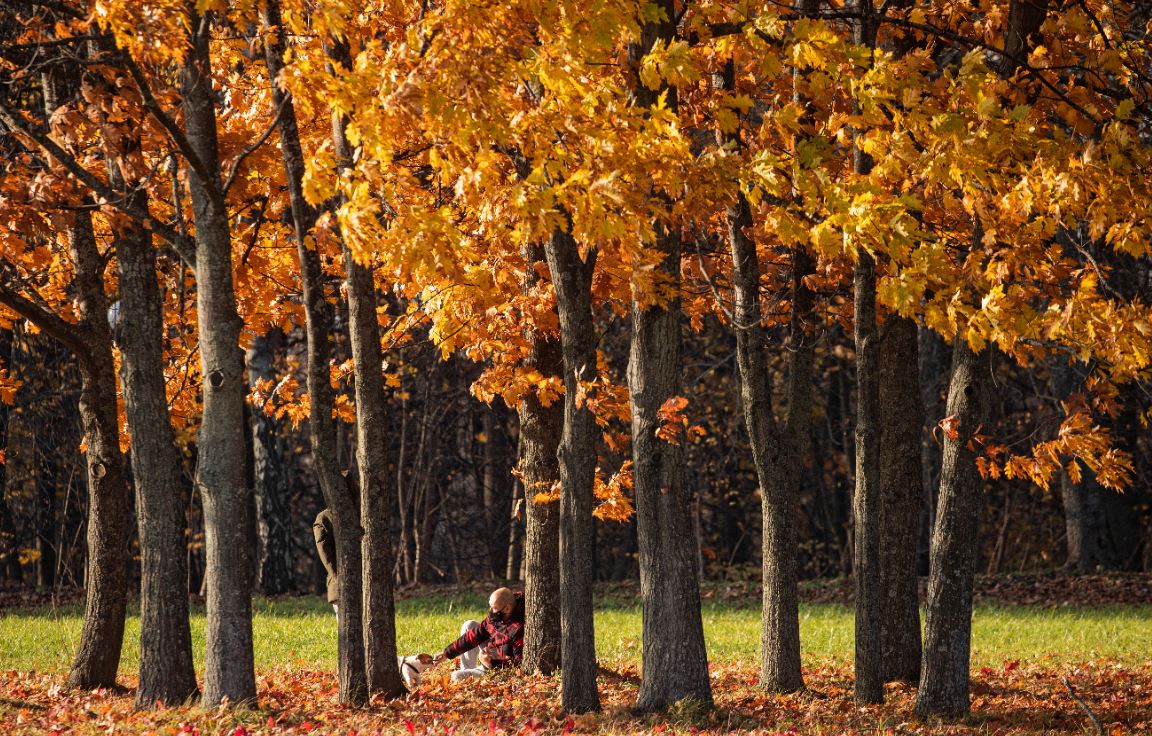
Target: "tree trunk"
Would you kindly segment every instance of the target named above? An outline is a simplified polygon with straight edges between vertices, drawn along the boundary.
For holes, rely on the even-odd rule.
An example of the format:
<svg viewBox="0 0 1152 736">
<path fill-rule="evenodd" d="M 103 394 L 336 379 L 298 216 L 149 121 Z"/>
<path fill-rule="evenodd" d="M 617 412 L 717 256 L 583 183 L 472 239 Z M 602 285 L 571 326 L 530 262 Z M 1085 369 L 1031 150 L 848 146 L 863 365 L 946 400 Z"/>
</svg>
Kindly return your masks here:
<svg viewBox="0 0 1152 736">
<path fill-rule="evenodd" d="M 88 213 L 77 213 L 70 234 L 70 246 L 76 269 L 76 292 L 79 298 L 80 325 L 89 348 L 88 360 L 80 360 L 82 379 L 80 409 L 86 447 L 88 490 L 86 605 L 80 643 L 67 680 L 70 686 L 86 689 L 114 686 L 122 647 L 127 600 L 128 526 L 129 509 L 126 476 L 120 447 L 115 373 L 103 280 L 103 266 Z"/>
<path fill-rule="evenodd" d="M 945 437 L 938 505 L 932 542 L 922 670 L 916 708 L 919 715 L 964 716 L 969 710 L 969 670 L 973 582 L 978 554 L 978 523 L 981 509 L 982 480 L 976 466 L 976 453 L 969 443 L 990 415 L 991 395 L 992 345 L 976 356 L 959 334 L 955 342 L 946 416 L 958 422 L 956 438 Z M 1040 28 L 1047 13 L 1047 0 L 1012 0 L 1005 30 L 1005 47 L 998 71 L 1003 78 L 1011 77 L 1020 59 L 1026 58 L 1033 34 Z M 973 247 L 978 248 L 982 238 L 979 220 L 973 223 Z"/>
<path fill-rule="evenodd" d="M 38 461 L 36 479 L 37 502 L 36 517 L 36 547 L 38 554 L 36 565 L 36 586 L 42 590 L 53 591 L 56 586 L 58 516 L 57 505 L 57 494 L 63 483 L 59 453 L 61 448 L 54 443 L 46 447 L 36 441 L 32 446 Z"/>
<path fill-rule="evenodd" d="M 561 597 L 559 547 L 560 509 L 557 503 L 535 503 L 536 494 L 549 491 L 560 478 L 558 453 L 564 421 L 565 404 L 559 401 L 544 407 L 535 392 L 529 392 L 519 404 L 520 438 L 520 466 L 524 508 L 527 516 L 524 547 L 525 619 L 525 640 L 522 665 L 525 672 L 551 675 L 561 664 Z M 538 371 L 542 376 L 564 376 L 564 364 L 560 340 L 531 329 L 527 336 L 531 346 L 525 369 Z M 541 245 L 526 245 L 523 250 L 526 264 L 526 289 L 534 289 L 541 280 L 534 265 L 546 258 Z"/>
<path fill-rule="evenodd" d="M 502 576 L 508 566 L 508 559 L 512 552 L 509 534 L 509 523 L 513 480 L 508 455 L 507 431 L 508 411 L 504 404 L 494 404 L 482 413 L 482 425 L 484 434 L 482 484 L 490 574 L 494 577 Z"/>
<path fill-rule="evenodd" d="M 383 385 L 381 340 L 376 310 L 377 298 L 372 271 L 369 265 L 358 263 L 341 238 L 349 313 L 349 330 L 355 377 L 356 435 L 356 459 L 364 537 L 362 541 L 363 570 L 363 631 L 368 691 L 392 698 L 408 693 L 395 664 L 397 656 L 394 595 L 392 578 L 393 552 L 391 545 L 391 501 L 387 478 L 387 446 L 388 418 Z M 334 146 L 341 169 L 352 164 L 352 149 L 346 137 L 346 120 L 334 112 L 332 121 Z M 338 42 L 328 49 L 333 63 L 347 72 L 353 68 L 346 42 Z"/>
<path fill-rule="evenodd" d="M 290 488 L 285 459 L 287 454 L 278 421 L 263 411 L 263 407 L 253 406 L 249 415 L 253 460 L 253 487 L 255 499 L 255 525 L 258 542 L 257 587 L 264 595 L 278 595 L 294 591 L 296 587 L 293 571 Z M 275 381 L 276 356 L 284 337 L 276 330 L 253 339 L 246 357 L 250 384 L 254 386 L 257 380 Z"/>
<path fill-rule="evenodd" d="M 951 358 L 951 348 L 938 333 L 926 328 L 918 328 L 919 367 L 921 394 L 926 420 L 926 429 L 933 428 L 945 415 L 946 397 L 943 390 L 947 385 Z M 921 465 L 923 469 L 923 511 L 921 515 L 916 567 L 918 575 L 927 575 L 929 568 L 930 542 L 936 512 L 941 466 L 941 447 L 933 435 L 934 430 L 922 431 L 921 448 Z"/>
<path fill-rule="evenodd" d="M 876 263 L 873 255 L 857 247 L 854 283 L 854 314 L 857 387 L 856 464 L 853 516 L 855 536 L 853 570 L 855 585 L 855 701 L 862 704 L 883 702 L 880 590 L 880 462 L 879 349 L 876 325 Z M 854 28 L 854 43 L 872 50 L 876 40 L 876 27 L 872 0 L 857 0 L 855 9 L 862 14 Z M 854 143 L 853 170 L 857 176 L 866 177 L 872 169 L 872 160 Z"/>
<path fill-rule="evenodd" d="M 922 715 L 963 716 L 969 709 L 969 673 L 972 595 L 977 554 L 982 483 L 969 442 L 989 416 L 990 398 L 991 347 L 975 355 L 960 336 L 954 344 L 954 359 L 946 414 L 959 423 L 954 440 L 945 433 L 941 484 L 931 550 L 931 568 L 926 606 L 926 622 L 922 669 L 916 711 Z"/>
<path fill-rule="evenodd" d="M 107 302 L 104 289 L 104 264 L 96 242 L 90 212 L 83 210 L 74 213 L 69 227 L 69 248 L 75 271 L 73 287 L 78 307 L 78 324 L 65 326 L 81 369 L 82 378 L 79 411 L 83 425 L 88 489 L 86 602 L 80 642 L 67 679 L 68 686 L 81 688 L 114 687 L 121 654 L 128 592 L 128 491 L 120 444 L 112 338 L 107 319 Z M 69 64 L 43 75 L 45 117 L 49 119 L 58 108 L 67 103 L 78 87 L 78 68 Z"/>
<path fill-rule="evenodd" d="M 344 253 L 350 314 L 350 332 L 355 373 L 356 437 L 356 458 L 360 489 L 361 512 L 364 528 L 362 547 L 364 562 L 363 592 L 366 669 L 369 691 L 395 697 L 407 692 L 395 663 L 397 655 L 394 594 L 392 577 L 393 557 L 391 538 L 391 501 L 387 478 L 387 442 L 388 420 L 383 388 L 380 336 L 376 313 L 376 297 L 371 271 L 353 260 L 346 248 Z"/>
<path fill-rule="evenodd" d="M 687 697 L 711 708 L 712 699 L 702 624 L 690 497 L 684 486 L 684 464 L 682 448 L 655 435 L 662 423 L 659 413 L 666 402 L 678 396 L 681 385 L 679 324 L 680 306 L 678 297 L 666 307 L 647 306 L 634 297 L 632 306 L 633 328 L 628 369 L 632 426 L 637 535 L 643 609 L 643 678 L 634 713 L 659 711 Z M 662 99 L 674 112 L 677 108 L 677 89 L 663 84 L 655 90 L 642 83 L 637 72 L 643 59 L 659 42 L 672 43 L 676 34 L 676 9 L 673 0 L 658 0 L 656 6 L 662 13 L 662 20 L 642 23 L 639 41 L 628 46 L 628 61 L 632 76 L 631 103 L 648 110 Z M 664 256 L 660 268 L 678 285 L 680 274 L 680 243 L 678 233 L 657 223 L 655 243 L 649 244 Z"/>
<path fill-rule="evenodd" d="M 663 423 L 659 413 L 666 402 L 678 396 L 681 388 L 680 303 L 676 298 L 666 308 L 647 306 L 633 300 L 633 330 L 627 375 L 630 397 L 636 514 L 643 617 L 642 683 L 634 713 L 661 711 L 687 697 L 710 708 L 712 699 L 700 607 L 700 597 L 689 491 L 684 486 L 683 436 L 675 444 L 656 436 Z M 665 255 L 661 267 L 678 284 L 680 275 L 680 244 L 678 234 L 658 227 L 656 247 Z"/>
<path fill-rule="evenodd" d="M 195 696 L 198 691 L 193 662 L 188 603 L 184 524 L 185 520 L 179 456 L 168 410 L 163 363 L 163 303 L 157 280 L 155 255 L 149 231 L 131 224 L 119 231 L 116 243 L 120 293 L 118 332 L 122 358 L 121 377 L 131 443 L 131 456 L 141 554 L 140 629 L 140 677 L 135 703 L 139 709 L 157 704 L 178 705 Z M 135 205 L 142 210 L 148 205 L 144 193 L 134 193 Z M 112 180 L 124 185 L 117 163 L 111 162 Z"/>
<path fill-rule="evenodd" d="M 755 244 L 747 234 L 752 225 L 751 211 L 744 196 L 738 193 L 736 203 L 727 209 L 728 238 L 733 260 L 734 321 L 742 407 L 761 492 L 763 532 L 761 655 L 761 687 L 771 692 L 790 692 L 803 689 L 804 681 L 801 673 L 796 548 L 796 513 L 799 452 L 789 438 L 807 436 L 800 426 L 786 434 L 778 427 L 772 411 L 770 378 L 767 369 L 767 349 L 760 300 L 760 268 Z M 792 361 L 793 384 L 797 389 L 809 381 L 811 349 L 795 351 Z M 803 400 L 792 399 L 789 416 L 798 420 L 811 410 Z M 803 308 L 794 299 L 794 309 Z"/>
<path fill-rule="evenodd" d="M 880 598 L 882 677 L 885 682 L 898 681 L 914 684 L 919 681 L 921 646 L 917 575 L 917 544 L 923 495 L 923 486 L 920 447 L 924 421 L 924 411 L 920 393 L 916 322 L 893 314 L 885 328 L 879 358 L 880 385 L 879 392 L 880 412 L 886 419 L 880 439 Z"/>
<path fill-rule="evenodd" d="M 545 249 L 556 294 L 563 350 L 565 396 L 564 403 L 564 426 L 558 453 L 561 485 L 559 544 L 561 616 L 562 709 L 570 714 L 600 710 L 596 679 L 592 596 L 593 486 L 597 458 L 595 418 L 587 406 L 577 402 L 581 381 L 592 381 L 596 373 L 596 338 L 591 307 L 591 285 L 596 257 L 594 249 L 581 259 L 576 241 L 567 233 L 558 229 L 552 235 Z"/>
<path fill-rule="evenodd" d="M 199 165 L 190 167 L 188 178 L 195 223 L 198 324 L 202 374 L 203 412 L 198 442 L 197 481 L 203 501 L 206 550 L 206 644 L 203 703 L 206 708 L 252 701 L 256 696 L 252 636 L 251 591 L 247 509 L 249 489 L 245 487 L 244 426 L 243 406 L 246 389 L 242 351 L 239 346 L 241 323 L 233 286 L 229 216 L 221 184 L 209 41 L 210 18 L 191 13 L 192 41 L 180 73 L 186 136 Z"/>
<path fill-rule="evenodd" d="M 332 307 L 325 296 L 319 247 L 308 240 L 317 218 L 316 210 L 305 200 L 303 191 L 304 161 L 293 100 L 279 82 L 285 50 L 278 1 L 269 0 L 263 9 L 266 32 L 265 58 L 270 79 L 274 80 L 271 97 L 279 112 L 277 121 L 300 268 L 306 323 L 307 351 L 307 386 L 310 399 L 309 425 L 313 463 L 326 503 L 332 514 L 339 576 L 338 637 L 338 663 L 341 703 L 360 705 L 368 701 L 368 689 L 364 649 L 364 638 L 360 512 L 355 483 L 347 482 L 340 472 L 335 421 L 333 417 L 334 398 L 329 365 L 332 354 L 330 341 L 334 326 Z M 358 374 L 358 382 L 372 379 Z"/>
</svg>

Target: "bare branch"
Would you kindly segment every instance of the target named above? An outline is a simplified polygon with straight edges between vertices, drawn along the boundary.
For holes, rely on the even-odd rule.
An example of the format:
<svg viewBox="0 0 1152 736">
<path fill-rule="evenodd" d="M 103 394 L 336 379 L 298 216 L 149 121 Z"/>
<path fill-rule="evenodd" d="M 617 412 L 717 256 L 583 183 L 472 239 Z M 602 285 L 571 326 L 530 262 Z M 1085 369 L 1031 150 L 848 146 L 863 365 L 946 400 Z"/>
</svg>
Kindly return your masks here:
<svg viewBox="0 0 1152 736">
<path fill-rule="evenodd" d="M 152 217 L 148 212 L 131 205 L 107 183 L 86 169 L 69 153 L 44 132 L 33 127 L 17 112 L 8 107 L 5 102 L 0 101 L 0 121 L 11 129 L 18 130 L 33 140 L 49 155 L 56 159 L 77 179 L 86 186 L 100 199 L 136 220 L 144 227 L 155 232 L 175 249 L 182 259 L 194 268 L 195 250 L 188 238 L 180 235 Z"/>
<path fill-rule="evenodd" d="M 81 363 L 89 364 L 92 358 L 90 348 L 82 337 L 78 326 L 63 319 L 58 315 L 43 307 L 11 288 L 6 283 L 0 282 L 0 303 L 36 325 L 41 331 L 57 340 L 72 352 Z"/>
</svg>

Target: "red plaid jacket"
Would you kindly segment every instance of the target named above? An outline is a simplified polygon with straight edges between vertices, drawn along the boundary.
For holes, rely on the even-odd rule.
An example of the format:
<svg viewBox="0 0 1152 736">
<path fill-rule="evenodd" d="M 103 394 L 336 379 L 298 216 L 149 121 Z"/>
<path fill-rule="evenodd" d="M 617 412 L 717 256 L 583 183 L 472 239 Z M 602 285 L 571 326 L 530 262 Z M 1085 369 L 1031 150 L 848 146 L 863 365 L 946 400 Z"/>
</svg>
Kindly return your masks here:
<svg viewBox="0 0 1152 736">
<path fill-rule="evenodd" d="M 521 663 L 524 640 L 524 608 L 523 593 L 514 593 L 515 601 L 513 611 L 507 619 L 499 622 L 493 622 L 489 614 L 478 627 L 461 636 L 444 650 L 445 657 L 452 659 L 476 647 L 482 647 L 482 651 L 491 658 L 492 670 L 508 666 L 517 666 Z"/>
</svg>

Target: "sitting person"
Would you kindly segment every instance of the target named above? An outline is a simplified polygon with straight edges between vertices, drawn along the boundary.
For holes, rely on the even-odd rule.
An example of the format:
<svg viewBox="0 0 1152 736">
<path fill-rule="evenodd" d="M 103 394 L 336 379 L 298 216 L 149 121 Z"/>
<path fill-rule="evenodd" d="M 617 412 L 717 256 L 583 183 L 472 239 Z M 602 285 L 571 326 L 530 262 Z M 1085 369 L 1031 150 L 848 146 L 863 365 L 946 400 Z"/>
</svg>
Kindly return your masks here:
<svg viewBox="0 0 1152 736">
<path fill-rule="evenodd" d="M 454 683 L 468 678 L 479 677 L 492 670 L 520 665 L 524 642 L 524 626 L 525 616 L 523 594 L 506 588 L 499 588 L 489 597 L 489 612 L 483 622 L 467 621 L 462 625 L 460 637 L 434 657 L 434 663 L 438 664 L 448 659 L 460 657 L 460 668 L 454 671 L 450 677 Z"/>
</svg>

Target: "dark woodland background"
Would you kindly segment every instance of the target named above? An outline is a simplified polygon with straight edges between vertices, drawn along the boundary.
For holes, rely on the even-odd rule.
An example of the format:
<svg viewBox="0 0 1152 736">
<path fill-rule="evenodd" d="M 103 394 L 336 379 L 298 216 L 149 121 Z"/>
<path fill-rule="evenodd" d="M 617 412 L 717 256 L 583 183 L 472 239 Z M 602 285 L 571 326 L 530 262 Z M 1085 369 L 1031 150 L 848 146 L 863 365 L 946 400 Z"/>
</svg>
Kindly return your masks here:
<svg viewBox="0 0 1152 736">
<path fill-rule="evenodd" d="M 394 508 L 395 580 L 398 584 L 461 583 L 482 579 L 521 580 L 524 491 L 512 473 L 517 463 L 517 414 L 498 401 L 490 407 L 473 398 L 469 390 L 481 367 L 462 357 L 442 361 L 433 345 L 418 341 L 385 357 L 403 376 L 403 388 L 391 392 L 390 470 L 399 490 Z M 0 334 L 0 359 L 22 383 L 11 404 L 0 405 L 0 434 L 6 463 L 0 466 L 4 491 L 0 508 L 0 585 L 9 590 L 65 590 L 84 587 L 86 494 L 78 401 L 80 376 L 69 354 L 52 340 L 17 323 Z M 1152 571 L 1152 436 L 1138 421 L 1152 401 L 1140 384 L 1125 388 L 1124 411 L 1107 421 L 1118 445 L 1133 455 L 1136 482 L 1122 495 L 1097 486 L 1087 471 L 1079 485 L 1062 476 L 1047 491 L 1022 480 L 988 480 L 981 510 L 980 572 L 998 574 L 1064 568 L 1071 572 Z M 693 494 L 694 523 L 705 579 L 760 580 L 760 500 L 740 408 L 734 339 L 727 329 L 708 319 L 700 333 L 686 332 L 684 378 L 691 419 L 708 433 L 688 448 L 688 485 Z M 306 423 L 296 427 L 249 406 L 249 475 L 259 591 L 270 594 L 322 592 L 325 577 L 314 548 L 311 524 L 324 503 L 311 465 Z M 801 576 L 809 579 L 851 575 L 855 365 L 851 337 L 835 327 L 818 336 L 815 421 L 804 469 L 799 536 Z M 1077 390 L 1081 375 L 1055 364 L 1025 370 L 999 360 L 993 436 L 1019 451 L 1053 435 L 1062 418 L 1059 403 Z M 932 333 L 920 331 L 920 386 L 928 416 L 923 432 L 924 504 L 918 547 L 921 573 L 926 575 L 928 527 L 939 477 L 940 447 L 932 427 L 943 417 L 951 348 Z M 638 578 L 635 522 L 596 521 L 595 579 L 620 581 Z M 303 333 L 258 337 L 248 352 L 249 379 L 286 372 L 305 361 Z M 201 500 L 193 493 L 194 437 L 185 437 L 184 470 L 190 593 L 200 593 L 204 569 Z M 601 345 L 621 382 L 629 348 L 627 319 L 608 319 Z M 351 466 L 353 426 L 340 426 L 340 465 Z M 600 449 L 609 474 L 627 458 Z M 133 578 L 139 578 L 138 544 L 134 541 Z M 337 341 L 347 354 L 347 339 Z"/>
</svg>

